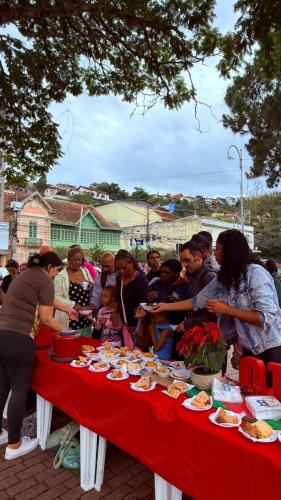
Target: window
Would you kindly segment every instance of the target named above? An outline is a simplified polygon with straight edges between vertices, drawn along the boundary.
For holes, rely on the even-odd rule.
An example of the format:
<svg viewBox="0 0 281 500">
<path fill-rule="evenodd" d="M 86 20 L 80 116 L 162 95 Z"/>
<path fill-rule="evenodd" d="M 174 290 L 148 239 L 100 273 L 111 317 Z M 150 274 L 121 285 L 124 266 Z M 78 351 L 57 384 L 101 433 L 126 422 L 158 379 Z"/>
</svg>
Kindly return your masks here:
<svg viewBox="0 0 281 500">
<path fill-rule="evenodd" d="M 37 223 L 31 222 L 29 224 L 29 238 L 32 239 L 37 239 Z"/>
</svg>

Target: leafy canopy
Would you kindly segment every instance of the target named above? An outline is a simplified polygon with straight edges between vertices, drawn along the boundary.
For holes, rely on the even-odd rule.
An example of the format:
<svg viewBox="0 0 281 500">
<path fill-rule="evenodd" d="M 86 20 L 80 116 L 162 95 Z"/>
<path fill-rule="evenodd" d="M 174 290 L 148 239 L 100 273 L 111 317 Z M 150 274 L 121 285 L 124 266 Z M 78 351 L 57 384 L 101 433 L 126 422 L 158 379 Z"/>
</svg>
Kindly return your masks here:
<svg viewBox="0 0 281 500">
<path fill-rule="evenodd" d="M 231 112 L 223 116 L 224 126 L 229 127 L 234 132 L 242 135 L 251 134 L 246 147 L 253 160 L 250 177 L 256 177 L 264 174 L 267 178 L 267 186 L 272 187 L 279 185 L 281 174 L 281 45 L 281 15 L 280 0 L 269 1 L 265 0 L 241 0 L 236 3 L 236 8 L 241 10 L 242 14 L 237 23 L 237 34 L 241 39 L 241 43 L 248 47 L 248 53 L 252 56 L 244 66 L 244 73 L 234 78 L 233 83 L 226 92 L 225 100 Z"/>
<path fill-rule="evenodd" d="M 178 108 L 184 102 L 195 98 L 196 94 L 191 79 L 188 83 L 182 75 L 185 70 L 189 75 L 192 67 L 214 53 L 219 44 L 220 37 L 213 25 L 215 0 L 119 0 L 45 0 L 41 3 L 30 0 L 3 0 L 0 18 L 0 24 L 8 28 L 0 34 L 0 95 L 2 112 L 1 127 L 4 132 L 0 146 L 5 149 L 7 166 L 6 175 L 10 182 L 15 176 L 18 182 L 44 175 L 59 159 L 62 154 L 57 126 L 48 110 L 51 101 L 62 102 L 68 94 L 77 96 L 85 90 L 92 96 L 112 94 L 122 96 L 125 101 L 134 103 L 142 94 L 145 108 L 151 107 L 158 98 L 169 108 Z"/>
</svg>

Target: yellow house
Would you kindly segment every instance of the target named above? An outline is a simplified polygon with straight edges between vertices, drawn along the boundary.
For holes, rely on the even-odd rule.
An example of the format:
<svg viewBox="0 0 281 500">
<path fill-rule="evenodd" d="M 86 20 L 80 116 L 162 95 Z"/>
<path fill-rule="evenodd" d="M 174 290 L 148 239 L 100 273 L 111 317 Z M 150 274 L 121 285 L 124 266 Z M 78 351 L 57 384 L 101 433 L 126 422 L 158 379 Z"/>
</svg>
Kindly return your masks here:
<svg viewBox="0 0 281 500">
<path fill-rule="evenodd" d="M 160 214 L 145 203 L 135 201 L 127 200 L 121 201 L 116 201 L 95 207 L 98 212 L 109 222 L 116 223 L 123 228 L 124 227 L 134 226 L 139 225 L 146 225 L 148 220 L 149 223 L 160 222 L 163 220 Z"/>
</svg>

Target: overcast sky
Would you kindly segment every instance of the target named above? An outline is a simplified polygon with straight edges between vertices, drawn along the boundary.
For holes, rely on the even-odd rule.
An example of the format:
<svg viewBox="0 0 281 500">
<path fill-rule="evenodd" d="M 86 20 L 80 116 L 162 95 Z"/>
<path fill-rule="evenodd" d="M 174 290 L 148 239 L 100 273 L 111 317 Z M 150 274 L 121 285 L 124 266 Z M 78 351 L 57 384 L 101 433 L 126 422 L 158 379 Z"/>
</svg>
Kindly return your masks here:
<svg viewBox="0 0 281 500">
<path fill-rule="evenodd" d="M 213 117 L 207 107 L 200 106 L 198 111 L 202 132 L 198 132 L 193 103 L 187 103 L 179 111 L 169 111 L 160 104 L 146 113 L 144 117 L 136 114 L 130 117 L 135 106 L 124 103 L 119 97 L 110 96 L 94 98 L 83 95 L 78 98 L 71 97 L 63 104 L 52 105 L 51 110 L 55 119 L 60 125 L 64 155 L 58 166 L 53 169 L 48 176 L 48 182 L 53 183 L 63 182 L 78 185 L 87 185 L 93 182 L 116 182 L 123 188 L 131 192 L 135 186 L 141 186 L 151 193 L 181 193 L 188 195 L 216 196 L 239 195 L 239 162 L 236 152 L 234 160 L 227 160 L 227 148 L 234 143 L 238 148 L 243 147 L 242 139 L 223 128 L 220 119 L 226 108 L 224 104 L 224 95 L 228 83 L 219 77 L 215 67 L 216 60 L 212 59 L 204 66 L 193 68 L 193 77 L 199 100 L 213 107 Z M 235 19 L 232 10 L 230 0 L 218 0 L 217 25 L 224 31 L 231 30 Z M 259 183 L 245 180 L 245 194 L 261 193 L 263 189 Z M 245 170 L 249 169 L 251 162 L 246 150 L 243 150 Z"/>
</svg>

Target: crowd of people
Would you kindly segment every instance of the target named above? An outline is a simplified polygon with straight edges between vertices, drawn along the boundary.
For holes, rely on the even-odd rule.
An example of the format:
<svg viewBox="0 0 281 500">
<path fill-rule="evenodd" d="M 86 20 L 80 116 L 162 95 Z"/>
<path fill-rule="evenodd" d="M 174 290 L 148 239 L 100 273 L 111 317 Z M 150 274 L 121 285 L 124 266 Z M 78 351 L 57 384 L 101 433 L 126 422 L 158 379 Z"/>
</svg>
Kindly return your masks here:
<svg viewBox="0 0 281 500">
<path fill-rule="evenodd" d="M 76 244 L 69 248 L 66 266 L 49 245 L 43 245 L 39 254 L 31 257 L 28 262 L 20 265 L 14 260 L 7 261 L 8 274 L 2 281 L 0 321 L 0 444 L 7 444 L 5 458 L 12 459 L 27 453 L 36 447 L 38 441 L 20 438 L 21 427 L 31 378 L 34 355 L 34 338 L 39 321 L 53 331 L 76 330 L 87 336 L 109 341 L 121 345 L 130 341 L 143 350 L 153 349 L 160 359 L 175 359 L 178 355 L 175 347 L 183 332 L 203 322 L 217 322 L 226 344 L 235 346 L 236 357 L 250 355 L 261 359 L 267 364 L 271 361 L 281 363 L 281 312 L 279 307 L 281 299 L 281 285 L 274 261 L 268 261 L 264 266 L 251 251 L 244 235 L 237 230 L 226 230 L 219 235 L 214 254 L 212 246 L 212 235 L 206 231 L 201 231 L 180 247 L 179 258 L 171 258 L 162 261 L 160 252 L 154 248 L 148 252 L 146 266 L 140 266 L 128 251 L 121 249 L 115 254 L 105 251 L 100 260 L 100 272 L 85 258 L 82 247 Z M 8 406 L 8 432 L 1 427 L 4 408 L 10 391 L 11 395 Z"/>
</svg>

